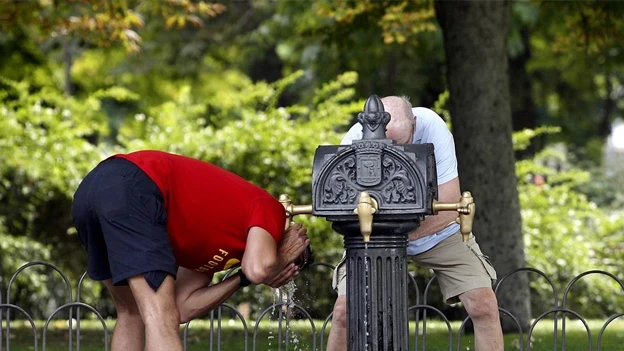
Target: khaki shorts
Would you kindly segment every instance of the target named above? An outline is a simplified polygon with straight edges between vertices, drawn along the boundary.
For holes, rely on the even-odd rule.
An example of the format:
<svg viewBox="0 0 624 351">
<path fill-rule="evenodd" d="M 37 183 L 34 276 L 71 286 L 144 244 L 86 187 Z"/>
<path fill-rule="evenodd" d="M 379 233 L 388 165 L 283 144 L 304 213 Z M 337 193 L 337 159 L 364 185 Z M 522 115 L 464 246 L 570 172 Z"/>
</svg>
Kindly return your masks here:
<svg viewBox="0 0 624 351">
<path fill-rule="evenodd" d="M 472 234 L 468 242 L 463 242 L 459 232 L 452 235 L 431 249 L 415 256 L 410 256 L 419 266 L 433 270 L 437 278 L 445 301 L 450 304 L 459 302 L 458 296 L 468 291 L 479 288 L 491 288 L 496 281 L 496 272 L 489 260 L 481 251 Z M 333 286 L 339 295 L 346 295 L 346 259 L 344 255 L 341 261 L 335 268 L 333 278 Z"/>
</svg>

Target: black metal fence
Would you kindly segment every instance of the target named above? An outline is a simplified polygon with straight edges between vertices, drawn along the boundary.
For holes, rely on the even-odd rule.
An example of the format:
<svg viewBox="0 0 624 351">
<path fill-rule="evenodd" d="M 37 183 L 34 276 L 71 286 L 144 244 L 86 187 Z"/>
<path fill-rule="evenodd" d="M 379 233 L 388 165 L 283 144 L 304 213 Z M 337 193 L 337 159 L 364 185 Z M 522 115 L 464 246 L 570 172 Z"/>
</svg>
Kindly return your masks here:
<svg viewBox="0 0 624 351">
<path fill-rule="evenodd" d="M 67 331 L 63 343 L 68 350 L 81 350 L 81 340 L 85 339 L 81 332 L 81 317 L 89 310 L 101 326 L 101 339 L 102 350 L 109 350 L 110 338 L 114 325 L 112 320 L 104 319 L 95 307 L 81 301 L 81 293 L 84 288 L 85 274 L 77 281 L 76 296 L 72 296 L 73 286 L 68 276 L 51 263 L 38 261 L 24 264 L 7 281 L 6 291 L 0 291 L 0 351 L 22 350 L 11 345 L 16 343 L 15 330 L 11 325 L 21 321 L 21 329 L 27 329 L 32 335 L 32 344 L 28 346 L 29 350 L 49 349 L 48 335 L 51 324 L 61 316 L 66 323 Z M 225 327 L 234 323 L 241 333 L 237 334 L 242 342 L 242 350 L 263 350 L 259 330 L 261 322 L 269 314 L 274 315 L 275 333 L 269 336 L 275 342 L 271 349 L 289 351 L 324 350 L 331 321 L 331 312 L 324 320 L 312 318 L 310 313 L 294 299 L 292 293 L 278 290 L 275 295 L 279 297 L 258 314 L 258 318 L 252 320 L 233 305 L 224 303 L 203 318 L 208 325 L 199 337 L 206 343 L 209 350 L 230 350 L 231 339 L 224 337 Z M 559 299 L 560 294 L 552 279 L 542 271 L 528 267 L 510 272 L 499 279 L 495 288 L 496 292 L 517 274 L 536 274 L 547 281 L 552 289 L 552 307 L 533 319 L 528 329 L 522 327 L 514 315 L 504 308 L 499 308 L 502 318 L 510 318 L 517 327 L 517 331 L 512 332 L 516 338 L 513 350 L 531 350 L 536 325 L 544 320 L 552 324 L 552 350 L 578 349 L 566 345 L 566 320 L 571 318 L 584 327 L 587 349 L 606 350 L 603 346 L 603 337 L 607 329 L 624 316 L 624 306 L 618 306 L 620 311 L 603 321 L 596 335 L 592 334 L 587 321 L 581 314 L 568 307 L 569 293 L 575 284 L 589 275 L 602 275 L 612 280 L 621 288 L 612 294 L 624 295 L 624 283 L 614 275 L 602 270 L 590 270 L 576 276 L 568 283 Z M 44 266 L 58 273 L 63 281 L 67 298 L 66 302 L 54 310 L 43 323 L 37 323 L 28 312 L 10 299 L 12 289 L 18 276 L 32 266 Z M 469 317 L 459 323 L 452 323 L 437 305 L 429 304 L 435 276 L 425 282 L 422 293 L 414 274 L 409 274 L 410 296 L 415 303 L 409 307 L 410 329 L 410 350 L 428 350 L 428 323 L 434 320 L 446 326 L 445 337 L 449 350 L 466 350 L 462 345 L 462 338 L 466 337 L 466 330 L 470 323 Z M 182 336 L 185 350 L 189 349 L 189 343 L 197 342 L 196 337 L 190 339 L 189 332 L 194 320 L 184 325 Z M 300 328 L 306 328 L 306 342 L 302 343 L 292 337 L 295 318 Z M 326 263 L 314 263 L 317 268 L 332 270 L 333 266 Z M 621 344 L 624 351 L 624 333 L 620 333 Z M 298 290 L 297 294 L 305 294 L 305 291 Z M 437 332 L 436 338 L 441 338 Z"/>
</svg>

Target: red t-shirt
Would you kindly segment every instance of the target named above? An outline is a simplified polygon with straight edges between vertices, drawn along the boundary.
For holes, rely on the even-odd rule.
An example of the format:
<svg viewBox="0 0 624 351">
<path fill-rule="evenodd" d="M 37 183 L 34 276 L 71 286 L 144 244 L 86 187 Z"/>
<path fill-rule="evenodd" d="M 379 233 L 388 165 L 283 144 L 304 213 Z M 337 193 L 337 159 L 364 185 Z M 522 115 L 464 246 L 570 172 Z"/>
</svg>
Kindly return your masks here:
<svg viewBox="0 0 624 351">
<path fill-rule="evenodd" d="M 167 229 L 177 264 L 182 267 L 210 274 L 239 265 L 245 249 L 248 230 L 254 226 L 262 227 L 278 242 L 283 233 L 286 218 L 284 207 L 267 192 L 230 172 L 203 161 L 159 151 L 140 151 L 127 154 L 120 154 L 113 156 L 129 160 L 142 169 L 157 185 L 163 194 L 165 207 L 167 211 Z"/>
</svg>

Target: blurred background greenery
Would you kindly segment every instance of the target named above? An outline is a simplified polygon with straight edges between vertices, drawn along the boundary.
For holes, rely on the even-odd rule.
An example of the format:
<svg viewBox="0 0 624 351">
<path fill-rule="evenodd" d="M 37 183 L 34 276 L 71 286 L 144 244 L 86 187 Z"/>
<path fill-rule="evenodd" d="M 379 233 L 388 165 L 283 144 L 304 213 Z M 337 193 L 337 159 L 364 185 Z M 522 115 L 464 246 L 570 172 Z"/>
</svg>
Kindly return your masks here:
<svg viewBox="0 0 624 351">
<path fill-rule="evenodd" d="M 188 0 L 148 1 L 130 0 L 0 1 L 0 290 L 4 296 L 10 276 L 26 261 L 51 261 L 76 282 L 85 269 L 85 255 L 72 228 L 70 208 L 73 193 L 84 175 L 102 159 L 115 153 L 143 149 L 165 150 L 205 160 L 227 168 L 276 195 L 287 192 L 295 203 L 311 203 L 311 159 L 318 144 L 337 144 L 370 94 L 410 96 L 414 106 L 431 107 L 450 123 L 443 39 L 432 1 L 287 1 L 247 0 L 212 3 Z M 551 277 L 560 293 L 577 274 L 592 269 L 602 269 L 624 280 L 624 237 L 622 152 L 611 128 L 624 111 L 624 21 L 624 3 L 588 1 L 563 2 L 516 1 L 512 4 L 508 38 L 508 60 L 517 176 L 527 265 L 541 270 Z M 10 299 L 40 319 L 66 300 L 63 281 L 48 269 L 29 268 L 28 274 L 20 274 L 10 292 Z M 601 276 L 590 276 L 575 287 L 568 301 L 584 317 L 604 317 L 622 311 L 622 287 Z M 323 218 L 300 218 L 308 227 L 318 260 L 336 264 L 342 252 L 342 240 Z M 324 318 L 332 309 L 334 296 L 331 289 L 308 284 L 312 295 L 300 297 L 316 316 Z M 532 307 L 535 315 L 552 307 L 552 292 L 547 280 L 531 276 Z M 100 285 L 87 280 L 82 299 L 98 308 L 105 316 L 114 315 L 109 298 Z M 250 288 L 233 297 L 233 303 L 249 301 L 255 314 L 274 297 Z M 311 272 L 310 281 L 330 281 L 330 272 Z M 546 177 L 545 185 L 535 184 L 536 175 Z"/>
</svg>

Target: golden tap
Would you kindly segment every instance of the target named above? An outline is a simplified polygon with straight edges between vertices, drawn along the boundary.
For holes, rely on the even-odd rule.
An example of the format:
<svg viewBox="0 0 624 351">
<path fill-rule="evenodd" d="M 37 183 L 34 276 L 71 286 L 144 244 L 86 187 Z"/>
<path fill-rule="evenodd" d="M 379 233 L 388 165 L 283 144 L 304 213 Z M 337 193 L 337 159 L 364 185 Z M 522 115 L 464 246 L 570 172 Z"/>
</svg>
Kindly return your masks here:
<svg viewBox="0 0 624 351">
<path fill-rule="evenodd" d="M 475 206 L 474 199 L 469 191 L 465 191 L 458 202 L 454 203 L 443 203 L 433 200 L 433 210 L 435 215 L 439 211 L 455 211 L 459 212 L 459 217 L 454 221 L 460 225 L 460 230 L 464 242 L 468 240 L 472 231 L 473 221 L 475 213 Z"/>
<path fill-rule="evenodd" d="M 367 191 L 361 191 L 358 201 L 358 205 L 354 211 L 358 216 L 359 221 L 360 225 L 360 230 L 365 242 L 369 242 L 372 231 L 373 214 L 375 214 L 378 210 L 378 204 L 376 200 L 370 196 Z"/>
<path fill-rule="evenodd" d="M 291 200 L 288 194 L 281 194 L 278 201 L 282 204 L 285 209 L 286 213 L 286 217 L 285 230 L 290 226 L 291 219 L 296 215 L 301 214 L 312 214 L 312 205 L 293 205 Z"/>
</svg>

